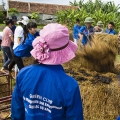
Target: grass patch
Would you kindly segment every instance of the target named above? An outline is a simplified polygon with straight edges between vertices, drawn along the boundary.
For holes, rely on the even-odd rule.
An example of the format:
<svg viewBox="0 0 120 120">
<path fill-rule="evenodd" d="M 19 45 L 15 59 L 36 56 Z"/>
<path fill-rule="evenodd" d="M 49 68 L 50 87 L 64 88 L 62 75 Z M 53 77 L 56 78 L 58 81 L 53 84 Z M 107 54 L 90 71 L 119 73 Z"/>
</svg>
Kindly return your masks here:
<svg viewBox="0 0 120 120">
<path fill-rule="evenodd" d="M 4 24 L 0 24 L 1 27 L 4 27 L 6 25 Z"/>
</svg>

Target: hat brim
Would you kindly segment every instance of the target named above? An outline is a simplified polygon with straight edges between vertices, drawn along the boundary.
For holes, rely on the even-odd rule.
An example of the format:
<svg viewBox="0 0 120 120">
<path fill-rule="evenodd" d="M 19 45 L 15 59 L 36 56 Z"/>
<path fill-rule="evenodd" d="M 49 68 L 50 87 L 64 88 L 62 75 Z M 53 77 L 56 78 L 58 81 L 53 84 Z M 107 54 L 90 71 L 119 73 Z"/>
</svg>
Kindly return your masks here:
<svg viewBox="0 0 120 120">
<path fill-rule="evenodd" d="M 66 48 L 65 48 L 61 50 L 55 51 L 51 51 L 50 53 L 50 57 L 47 59 L 41 62 L 43 64 L 55 65 L 62 64 L 68 62 L 75 57 L 75 53 L 77 49 L 77 45 L 73 42 L 70 40 L 69 39 L 69 43 Z M 35 58 L 35 54 L 32 53 L 32 52 L 31 50 L 31 55 Z"/>
<path fill-rule="evenodd" d="M 103 26 L 105 24 L 97 24 L 97 26 Z"/>
<path fill-rule="evenodd" d="M 29 23 L 22 21 L 17 21 L 17 24 L 22 23 L 23 25 L 27 25 Z"/>
<path fill-rule="evenodd" d="M 83 23 L 93 23 L 93 21 L 89 22 L 91 21 L 86 21 Z"/>
</svg>

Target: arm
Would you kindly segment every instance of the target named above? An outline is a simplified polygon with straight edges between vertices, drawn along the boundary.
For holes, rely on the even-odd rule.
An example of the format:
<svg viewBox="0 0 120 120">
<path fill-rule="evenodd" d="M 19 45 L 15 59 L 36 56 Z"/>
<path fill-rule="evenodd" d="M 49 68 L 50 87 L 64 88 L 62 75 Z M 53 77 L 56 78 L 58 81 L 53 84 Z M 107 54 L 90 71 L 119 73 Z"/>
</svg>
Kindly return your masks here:
<svg viewBox="0 0 120 120">
<path fill-rule="evenodd" d="M 14 40 L 12 30 L 8 30 L 8 35 L 12 42 L 14 42 Z"/>
<path fill-rule="evenodd" d="M 16 27 L 17 31 L 17 36 L 18 34 L 17 43 L 20 44 L 21 42 L 21 40 L 24 35 L 24 33 L 23 28 L 19 28 L 19 31 Z"/>
<path fill-rule="evenodd" d="M 11 116 L 12 120 L 24 120 L 25 115 L 25 111 L 23 102 L 23 98 L 21 93 L 17 84 L 16 85 L 14 89 L 14 91 L 12 95 L 11 109 Z M 18 81 L 18 76 L 17 79 Z"/>
<path fill-rule="evenodd" d="M 14 42 L 14 40 L 13 35 L 11 36 L 9 36 L 12 42 Z"/>
<path fill-rule="evenodd" d="M 17 41 L 18 43 L 19 45 L 21 41 L 21 37 L 18 37 Z"/>
<path fill-rule="evenodd" d="M 79 33 L 80 40 L 82 40 L 83 36 L 83 33 L 85 29 L 84 25 L 83 27 L 80 28 Z"/>
<path fill-rule="evenodd" d="M 68 104 L 66 111 L 66 120 L 84 120 L 83 115 L 83 111 L 81 98 L 79 88 L 79 86 L 77 86 L 75 90 L 71 93 L 70 92 L 70 96 L 68 100 L 69 101 Z"/>
</svg>

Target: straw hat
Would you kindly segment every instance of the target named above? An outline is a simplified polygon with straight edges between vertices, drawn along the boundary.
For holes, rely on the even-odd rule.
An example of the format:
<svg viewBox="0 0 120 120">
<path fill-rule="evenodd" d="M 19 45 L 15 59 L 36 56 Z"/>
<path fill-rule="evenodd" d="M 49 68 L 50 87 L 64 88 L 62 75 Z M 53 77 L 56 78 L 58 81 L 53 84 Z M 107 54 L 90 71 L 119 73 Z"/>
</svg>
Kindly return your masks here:
<svg viewBox="0 0 120 120">
<path fill-rule="evenodd" d="M 97 24 L 97 26 L 103 26 L 104 25 L 102 21 L 98 21 Z"/>
<path fill-rule="evenodd" d="M 84 22 L 87 23 L 93 23 L 93 19 L 91 17 L 87 17 Z"/>
</svg>

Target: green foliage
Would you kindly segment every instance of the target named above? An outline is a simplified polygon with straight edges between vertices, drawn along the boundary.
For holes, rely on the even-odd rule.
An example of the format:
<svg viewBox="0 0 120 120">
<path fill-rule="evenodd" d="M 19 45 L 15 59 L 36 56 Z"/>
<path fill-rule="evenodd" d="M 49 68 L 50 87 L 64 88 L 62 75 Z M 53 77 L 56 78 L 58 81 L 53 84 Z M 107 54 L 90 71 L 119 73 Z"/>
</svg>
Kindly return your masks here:
<svg viewBox="0 0 120 120">
<path fill-rule="evenodd" d="M 32 19 L 39 20 L 40 18 L 39 12 L 32 12 L 34 13 L 30 14 L 30 16 Z"/>
<path fill-rule="evenodd" d="M 19 10 L 18 12 L 17 8 L 10 8 L 8 11 L 9 14 L 12 15 L 18 15 L 19 14 Z"/>
<path fill-rule="evenodd" d="M 4 23 L 3 22 L 5 19 L 5 15 L 2 10 L 1 12 L 0 10 L 0 23 Z"/>
<path fill-rule="evenodd" d="M 81 25 L 84 25 L 84 21 L 86 17 L 92 17 L 94 19 L 94 23 L 93 23 L 95 26 L 98 21 L 102 21 L 104 23 L 104 27 L 106 28 L 109 22 L 112 21 L 114 22 L 116 26 L 116 28 L 117 32 L 120 28 L 120 13 L 118 11 L 120 8 L 120 6 L 115 6 L 114 2 L 110 2 L 104 3 L 100 0 L 95 0 L 95 3 L 92 2 L 92 0 L 90 0 L 86 3 L 82 3 L 84 2 L 84 0 L 80 0 L 77 4 L 76 1 L 77 0 L 74 0 L 74 3 L 72 3 L 70 2 L 71 5 L 79 5 L 79 9 L 77 10 L 70 10 L 62 11 L 58 11 L 56 15 L 57 17 L 57 22 L 62 23 L 60 24 L 65 24 L 72 29 L 75 23 L 77 18 L 79 18 L 81 22 Z"/>
<path fill-rule="evenodd" d="M 86 9 L 87 12 L 92 14 L 92 12 L 93 14 L 95 10 L 99 10 L 100 8 L 103 12 L 107 13 L 112 12 L 118 12 L 119 9 L 120 11 L 120 3 L 117 7 L 113 1 L 107 2 L 102 2 L 102 0 L 95 0 L 95 2 L 91 1 L 93 0 L 88 0 L 88 2 L 84 2 L 84 0 L 80 0 L 78 3 L 76 0 L 74 0 L 73 4 L 71 1 L 70 4 L 70 5 L 75 6 L 79 6 L 79 8 L 83 8 L 82 7 Z"/>
</svg>

